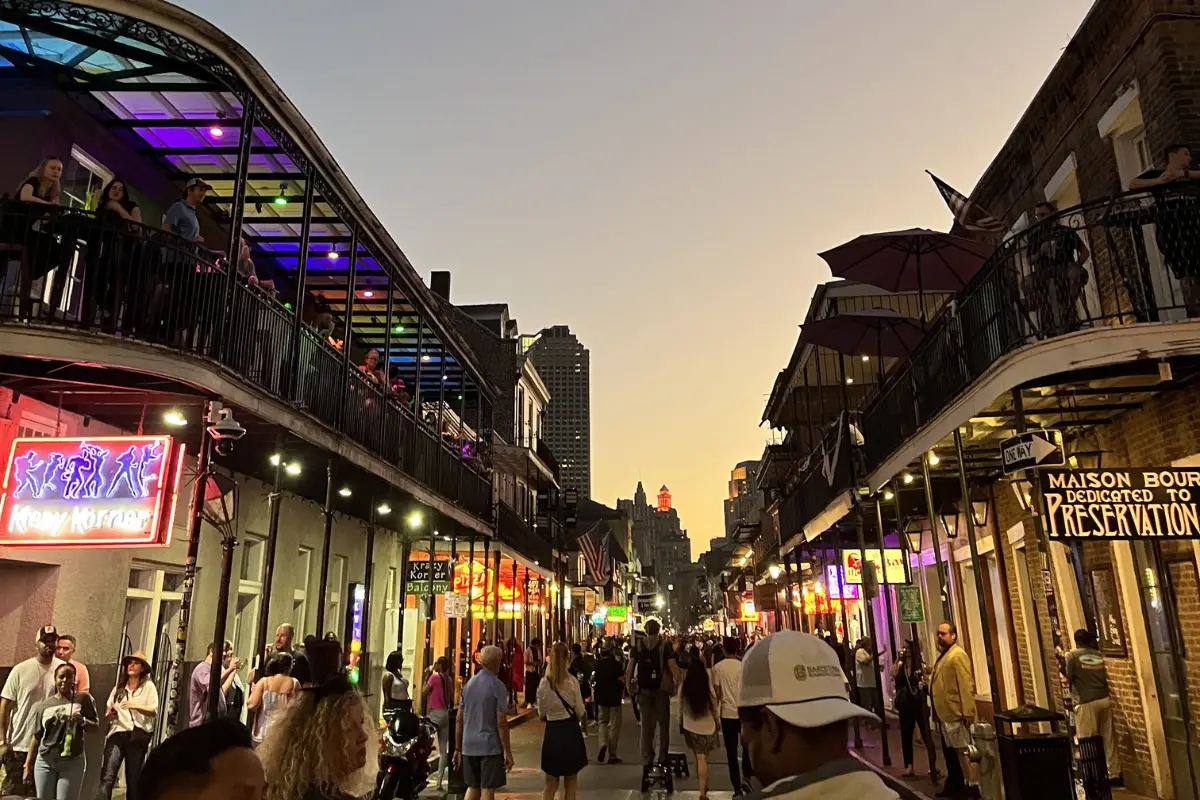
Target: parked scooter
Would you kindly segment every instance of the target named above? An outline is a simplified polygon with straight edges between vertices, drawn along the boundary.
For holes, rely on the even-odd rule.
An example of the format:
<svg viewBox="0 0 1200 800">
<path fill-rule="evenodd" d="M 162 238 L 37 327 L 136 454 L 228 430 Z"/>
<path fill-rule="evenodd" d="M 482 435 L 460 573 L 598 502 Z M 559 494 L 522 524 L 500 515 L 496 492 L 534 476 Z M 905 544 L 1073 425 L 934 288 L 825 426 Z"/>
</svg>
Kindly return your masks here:
<svg viewBox="0 0 1200 800">
<path fill-rule="evenodd" d="M 428 784 L 430 774 L 429 761 L 434 749 L 434 738 L 436 728 L 430 720 L 407 710 L 394 709 L 383 712 L 387 724 L 383 740 L 379 771 L 376 782 L 376 800 L 415 800 Z"/>
</svg>

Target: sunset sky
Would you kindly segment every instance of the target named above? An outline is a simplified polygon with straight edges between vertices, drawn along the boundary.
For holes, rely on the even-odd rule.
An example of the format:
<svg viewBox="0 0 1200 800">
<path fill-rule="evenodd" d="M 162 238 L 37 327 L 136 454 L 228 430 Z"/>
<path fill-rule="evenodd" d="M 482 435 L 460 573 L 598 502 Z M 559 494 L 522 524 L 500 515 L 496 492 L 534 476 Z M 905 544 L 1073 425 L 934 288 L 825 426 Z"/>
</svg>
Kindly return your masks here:
<svg viewBox="0 0 1200 800">
<path fill-rule="evenodd" d="M 1091 0 L 1008 0 L 1003 3 L 952 3 L 941 0 L 670 0 L 537 0 L 350 0 L 182 0 L 253 51 L 303 113 L 419 271 L 451 270 L 456 303 L 507 302 L 524 333 L 568 323 L 592 353 L 593 497 L 612 506 L 642 479 L 651 493 L 666 482 L 698 556 L 722 530 L 722 503 L 733 464 L 760 456 L 769 431 L 757 427 L 773 378 L 786 362 L 815 284 L 829 275 L 816 253 L 861 233 L 919 226 L 946 229 L 950 217 L 925 168 L 967 192 L 998 150 L 1091 5 Z"/>
</svg>

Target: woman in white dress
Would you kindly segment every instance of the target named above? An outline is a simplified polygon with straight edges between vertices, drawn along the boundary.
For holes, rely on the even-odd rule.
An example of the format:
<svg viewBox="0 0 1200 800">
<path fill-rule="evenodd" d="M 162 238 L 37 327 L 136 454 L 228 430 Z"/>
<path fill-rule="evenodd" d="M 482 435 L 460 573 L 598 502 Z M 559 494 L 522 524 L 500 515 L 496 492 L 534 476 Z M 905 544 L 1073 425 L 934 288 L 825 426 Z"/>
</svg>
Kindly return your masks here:
<svg viewBox="0 0 1200 800">
<path fill-rule="evenodd" d="M 582 726 L 586 725 L 586 710 L 579 682 L 569 671 L 570 651 L 564 642 L 556 642 L 551 649 L 549 669 L 537 688 L 537 707 L 539 715 L 546 722 L 541 757 L 541 768 L 546 777 L 542 800 L 553 800 L 561 780 L 564 788 L 564 800 L 575 800 L 578 774 L 589 761 Z"/>
</svg>

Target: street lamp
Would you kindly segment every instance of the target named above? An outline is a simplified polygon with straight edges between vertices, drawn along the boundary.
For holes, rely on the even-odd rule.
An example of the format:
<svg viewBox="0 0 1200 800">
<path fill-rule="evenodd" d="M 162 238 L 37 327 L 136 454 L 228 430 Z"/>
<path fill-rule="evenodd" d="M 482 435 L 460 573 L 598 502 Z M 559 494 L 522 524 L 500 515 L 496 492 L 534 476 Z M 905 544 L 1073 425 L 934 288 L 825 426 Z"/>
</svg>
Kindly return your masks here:
<svg viewBox="0 0 1200 800">
<path fill-rule="evenodd" d="M 660 609 L 664 608 L 665 602 L 663 596 L 661 595 L 657 595 L 654 602 L 655 608 Z"/>
<path fill-rule="evenodd" d="M 772 580 L 777 580 L 783 571 L 783 567 L 775 562 L 768 567 L 768 571 Z"/>
<path fill-rule="evenodd" d="M 939 514 L 942 523 L 943 529 L 946 533 L 948 538 L 952 540 L 957 538 L 959 523 L 959 510 L 957 505 L 951 501 L 947 501 L 941 507 Z"/>
<path fill-rule="evenodd" d="M 981 529 L 986 527 L 990 506 L 990 500 L 981 488 L 978 488 L 971 492 L 971 497 L 970 501 L 973 520 L 976 527 Z"/>
</svg>

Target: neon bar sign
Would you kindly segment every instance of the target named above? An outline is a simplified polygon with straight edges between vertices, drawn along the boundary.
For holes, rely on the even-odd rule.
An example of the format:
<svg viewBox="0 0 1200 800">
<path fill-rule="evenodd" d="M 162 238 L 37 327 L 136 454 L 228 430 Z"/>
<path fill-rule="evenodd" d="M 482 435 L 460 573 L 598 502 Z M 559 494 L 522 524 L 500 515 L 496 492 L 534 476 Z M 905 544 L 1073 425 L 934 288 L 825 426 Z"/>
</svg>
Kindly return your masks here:
<svg viewBox="0 0 1200 800">
<path fill-rule="evenodd" d="M 358 685 L 360 678 L 360 663 L 362 655 L 364 632 L 364 609 L 366 596 L 365 583 L 350 583 L 349 592 L 352 599 L 348 610 L 346 659 L 347 677 L 351 684 Z"/>
<path fill-rule="evenodd" d="M 14 440 L 0 490 L 0 545 L 50 547 L 149 547 L 169 545 L 185 450 L 168 436 L 80 438 L 24 438 Z"/>
</svg>

